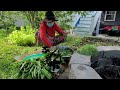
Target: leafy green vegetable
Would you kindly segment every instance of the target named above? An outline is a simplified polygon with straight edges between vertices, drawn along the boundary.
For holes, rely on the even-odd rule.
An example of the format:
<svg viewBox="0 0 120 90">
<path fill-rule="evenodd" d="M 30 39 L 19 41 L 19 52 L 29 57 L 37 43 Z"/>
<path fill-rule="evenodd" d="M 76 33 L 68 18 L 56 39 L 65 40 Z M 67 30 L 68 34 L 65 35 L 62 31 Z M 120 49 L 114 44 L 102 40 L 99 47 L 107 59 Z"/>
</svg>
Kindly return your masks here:
<svg viewBox="0 0 120 90">
<path fill-rule="evenodd" d="M 52 77 L 50 72 L 49 71 L 48 65 L 42 60 L 38 59 L 40 60 L 35 61 L 37 60 L 31 60 L 33 61 L 30 60 L 24 61 L 20 64 L 20 68 L 18 74 L 18 78 L 23 79 L 51 79 Z"/>
</svg>

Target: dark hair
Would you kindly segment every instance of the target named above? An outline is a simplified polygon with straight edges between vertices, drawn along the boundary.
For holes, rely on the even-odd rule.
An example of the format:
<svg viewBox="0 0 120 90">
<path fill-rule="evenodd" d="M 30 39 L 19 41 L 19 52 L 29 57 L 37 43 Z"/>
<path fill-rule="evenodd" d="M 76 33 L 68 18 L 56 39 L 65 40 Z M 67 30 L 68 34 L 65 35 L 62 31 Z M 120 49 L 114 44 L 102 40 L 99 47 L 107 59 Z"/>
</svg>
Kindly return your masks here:
<svg viewBox="0 0 120 90">
<path fill-rule="evenodd" d="M 56 21 L 59 21 L 55 19 L 55 16 L 53 12 L 51 11 L 47 11 L 45 14 L 45 19 Z"/>
</svg>

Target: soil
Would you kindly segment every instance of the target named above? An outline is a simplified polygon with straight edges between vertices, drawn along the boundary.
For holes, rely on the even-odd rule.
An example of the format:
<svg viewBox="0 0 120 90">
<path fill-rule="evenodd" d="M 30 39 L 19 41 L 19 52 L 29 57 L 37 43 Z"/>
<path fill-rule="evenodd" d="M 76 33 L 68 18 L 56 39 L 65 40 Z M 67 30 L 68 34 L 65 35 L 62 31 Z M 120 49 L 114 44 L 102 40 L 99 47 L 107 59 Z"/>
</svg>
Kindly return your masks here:
<svg viewBox="0 0 120 90">
<path fill-rule="evenodd" d="M 104 58 L 100 57 L 96 59 L 94 57 L 94 61 L 92 58 L 91 62 L 91 66 L 94 70 L 95 69 L 96 72 L 104 79 L 120 79 L 120 58 L 108 57 L 110 58 L 102 57 Z"/>
</svg>

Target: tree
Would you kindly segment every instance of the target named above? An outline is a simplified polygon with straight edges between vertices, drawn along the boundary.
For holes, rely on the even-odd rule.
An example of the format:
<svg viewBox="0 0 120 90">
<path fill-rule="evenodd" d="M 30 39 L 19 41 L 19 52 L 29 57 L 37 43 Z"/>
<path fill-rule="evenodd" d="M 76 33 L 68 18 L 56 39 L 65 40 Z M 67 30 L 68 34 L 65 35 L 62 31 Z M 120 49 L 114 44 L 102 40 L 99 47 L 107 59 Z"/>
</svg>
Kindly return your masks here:
<svg viewBox="0 0 120 90">
<path fill-rule="evenodd" d="M 59 20 L 58 23 L 60 26 L 61 27 L 64 29 L 69 29 L 72 27 L 66 23 L 68 22 L 71 22 L 72 21 L 71 17 L 72 19 L 72 14 L 74 13 L 78 14 L 77 13 L 83 16 L 87 14 L 87 11 L 53 11 L 55 14 L 56 18 L 60 19 Z M 38 28 L 39 24 L 40 21 L 44 18 L 45 12 L 46 11 L 23 11 L 24 15 L 26 16 L 30 23 L 32 27 L 32 29 L 37 28 Z"/>
<path fill-rule="evenodd" d="M 46 11 L 0 11 L 0 23 L 2 23 L 5 29 L 6 28 L 10 25 L 13 26 L 15 21 L 19 18 L 22 18 L 23 21 L 25 18 L 29 21 L 28 25 L 29 23 L 34 31 L 34 28 L 38 28 L 39 26 L 40 21 L 44 18 L 45 12 Z M 60 26 L 61 27 L 66 30 L 67 28 L 68 30 L 72 27 L 66 23 L 73 21 L 72 20 L 72 16 L 73 14 L 77 14 L 77 13 L 81 15 L 82 16 L 86 15 L 87 13 L 87 11 L 53 11 L 56 17 L 59 21 L 57 22 Z"/>
<path fill-rule="evenodd" d="M 33 30 L 35 26 L 35 18 L 38 12 L 39 11 L 23 11 L 23 14 L 26 16 L 30 23 L 32 27 Z"/>
<path fill-rule="evenodd" d="M 3 28 L 7 30 L 8 27 L 11 26 L 15 26 L 15 22 L 18 18 L 19 16 L 19 18 L 23 17 L 23 16 L 20 11 L 0 11 L 0 22 L 1 28 Z"/>
<path fill-rule="evenodd" d="M 82 16 L 84 16 L 89 12 L 87 11 L 54 11 L 56 18 L 59 20 L 58 23 L 60 26 L 61 27 L 66 30 L 67 29 L 68 31 L 71 27 L 72 26 L 66 23 L 73 21 L 72 20 L 72 15 L 74 14 L 78 14 Z"/>
<path fill-rule="evenodd" d="M 1 28 L 2 27 L 5 29 L 7 29 L 7 26 L 11 24 L 13 24 L 14 20 L 11 18 L 11 14 L 13 13 L 6 11 L 0 11 L 0 22 L 4 25 L 2 26 L 1 24 Z"/>
</svg>

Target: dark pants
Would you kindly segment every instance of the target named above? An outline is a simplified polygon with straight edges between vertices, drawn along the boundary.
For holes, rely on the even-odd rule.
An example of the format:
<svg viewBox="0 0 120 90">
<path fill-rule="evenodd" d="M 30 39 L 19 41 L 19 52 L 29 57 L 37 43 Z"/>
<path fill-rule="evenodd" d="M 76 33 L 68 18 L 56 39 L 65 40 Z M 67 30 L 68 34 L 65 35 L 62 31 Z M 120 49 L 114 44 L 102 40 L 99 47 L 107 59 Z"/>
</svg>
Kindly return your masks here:
<svg viewBox="0 0 120 90">
<path fill-rule="evenodd" d="M 59 35 L 57 37 L 56 35 L 53 39 L 52 47 L 53 46 L 55 46 L 59 44 L 60 43 L 64 42 L 65 41 L 65 37 L 67 36 L 63 36 Z"/>
</svg>

